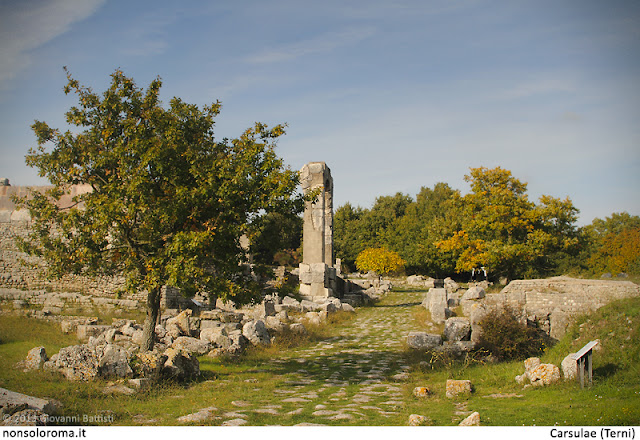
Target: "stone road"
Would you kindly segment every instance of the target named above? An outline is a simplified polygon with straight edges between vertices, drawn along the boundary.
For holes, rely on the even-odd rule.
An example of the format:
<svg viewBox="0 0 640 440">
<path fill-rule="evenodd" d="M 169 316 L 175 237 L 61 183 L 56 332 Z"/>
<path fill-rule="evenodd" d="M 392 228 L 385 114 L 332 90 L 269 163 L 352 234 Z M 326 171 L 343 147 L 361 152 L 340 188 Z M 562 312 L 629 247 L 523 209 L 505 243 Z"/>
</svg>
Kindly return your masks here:
<svg viewBox="0 0 640 440">
<path fill-rule="evenodd" d="M 273 416 L 272 424 L 284 424 L 288 419 L 299 424 L 356 424 L 360 421 L 379 419 L 381 425 L 397 416 L 403 404 L 404 394 L 401 381 L 409 367 L 403 363 L 403 342 L 414 324 L 411 315 L 412 307 L 421 302 L 424 292 L 391 292 L 375 307 L 359 308 L 356 316 L 342 327 L 341 334 L 308 347 L 295 349 L 283 352 L 281 357 L 272 360 L 264 369 L 287 371 L 284 382 L 273 391 L 280 396 L 279 404 L 262 405 L 258 402 L 238 401 L 231 402 L 237 408 L 219 414 L 226 425 L 251 423 L 251 413 Z M 305 414 L 304 420 L 292 416 Z"/>
</svg>

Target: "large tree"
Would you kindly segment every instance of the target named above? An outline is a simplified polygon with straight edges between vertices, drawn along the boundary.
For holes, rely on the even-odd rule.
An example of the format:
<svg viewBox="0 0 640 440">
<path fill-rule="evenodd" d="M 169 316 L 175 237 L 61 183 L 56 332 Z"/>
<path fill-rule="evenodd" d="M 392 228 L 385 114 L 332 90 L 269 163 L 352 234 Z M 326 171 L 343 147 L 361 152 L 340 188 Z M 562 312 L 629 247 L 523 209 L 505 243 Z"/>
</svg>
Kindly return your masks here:
<svg viewBox="0 0 640 440">
<path fill-rule="evenodd" d="M 32 233 L 21 245 L 24 250 L 45 260 L 50 274 L 126 275 L 128 291 L 147 291 L 147 314 L 144 327 L 145 349 L 151 350 L 160 305 L 161 287 L 167 285 L 179 287 L 186 296 L 204 291 L 242 303 L 253 299 L 240 274 L 243 255 L 239 240 L 249 223 L 270 212 L 296 212 L 302 209 L 301 196 L 296 193 L 298 175 L 283 163 L 274 151 L 276 139 L 285 132 L 282 124 L 271 128 L 258 122 L 236 139 L 216 140 L 213 133 L 214 119 L 222 108 L 219 102 L 200 108 L 174 97 L 166 110 L 158 98 L 162 80 L 154 79 L 144 91 L 120 71 L 114 71 L 109 88 L 101 96 L 82 86 L 68 72 L 65 93 L 75 93 L 80 103 L 66 113 L 67 123 L 80 128 L 77 133 L 50 128 L 46 123 L 37 121 L 32 125 L 39 147 L 29 151 L 25 161 L 53 184 L 45 194 L 35 192 L 17 202 L 29 209 L 32 217 Z M 75 184 L 90 185 L 91 191 L 75 197 L 73 206 L 60 206 L 59 199 Z"/>
<path fill-rule="evenodd" d="M 482 167 L 471 169 L 471 173 L 464 178 L 471 184 L 471 192 L 463 196 L 457 196 L 460 228 L 436 244 L 442 252 L 452 253 L 457 256 L 456 267 L 457 272 L 467 272 L 484 265 L 493 277 L 502 276 L 511 279 L 515 277 L 543 275 L 552 270 L 550 256 L 568 250 L 577 244 L 576 220 L 578 211 L 569 199 L 561 200 L 546 196 L 541 196 L 539 206 L 529 200 L 527 194 L 527 184 L 515 178 L 510 171 L 499 167 L 492 169 Z"/>
</svg>

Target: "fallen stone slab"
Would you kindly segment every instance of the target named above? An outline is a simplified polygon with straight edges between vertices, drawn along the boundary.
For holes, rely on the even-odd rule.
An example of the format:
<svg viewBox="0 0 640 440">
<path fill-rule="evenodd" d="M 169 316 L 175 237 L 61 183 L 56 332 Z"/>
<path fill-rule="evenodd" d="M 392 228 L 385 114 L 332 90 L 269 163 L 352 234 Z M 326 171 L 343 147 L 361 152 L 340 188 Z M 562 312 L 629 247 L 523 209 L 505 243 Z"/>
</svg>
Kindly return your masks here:
<svg viewBox="0 0 640 440">
<path fill-rule="evenodd" d="M 210 418 L 217 409 L 216 407 L 207 407 L 209 408 L 204 408 L 195 413 L 194 413 L 179 417 L 177 421 L 181 423 L 198 423 L 203 422 Z"/>
<path fill-rule="evenodd" d="M 59 413 L 63 406 L 61 402 L 53 399 L 44 399 L 30 396 L 12 391 L 2 388 L 0 388 L 0 407 L 7 408 L 11 406 L 26 405 L 26 409 L 38 410 L 49 415 L 55 415 Z"/>
<path fill-rule="evenodd" d="M 411 348 L 419 350 L 429 350 L 442 345 L 442 338 L 440 335 L 425 333 L 427 332 L 419 332 L 413 331 L 408 334 L 407 339 L 407 343 L 409 346 Z"/>
</svg>

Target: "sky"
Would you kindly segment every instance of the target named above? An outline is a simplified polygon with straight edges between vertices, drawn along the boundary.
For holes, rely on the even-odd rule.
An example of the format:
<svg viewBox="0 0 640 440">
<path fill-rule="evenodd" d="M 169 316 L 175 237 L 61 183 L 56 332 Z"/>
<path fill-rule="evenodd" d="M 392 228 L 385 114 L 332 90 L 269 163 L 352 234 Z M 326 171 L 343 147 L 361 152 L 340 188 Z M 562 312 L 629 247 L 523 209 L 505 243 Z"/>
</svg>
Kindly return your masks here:
<svg viewBox="0 0 640 440">
<path fill-rule="evenodd" d="M 162 80 L 161 99 L 167 104 L 173 96 L 201 106 L 220 100 L 223 108 L 216 121 L 216 138 L 235 138 L 257 121 L 272 125 L 288 123 L 287 134 L 278 141 L 277 153 L 295 170 L 312 161 L 327 162 L 334 180 L 334 209 L 348 202 L 369 209 L 377 197 L 401 192 L 414 197 L 423 188 L 443 181 L 464 194 L 470 190 L 463 177 L 474 167 L 503 167 L 528 184 L 528 195 L 534 202 L 543 194 L 563 199 L 569 197 L 580 211 L 580 226 L 621 211 L 640 216 L 640 2 L 633 0 L 322 0 L 113 1 L 109 0 L 0 0 L 0 177 L 8 177 L 13 185 L 47 184 L 23 161 L 28 149 L 37 146 L 31 125 L 35 119 L 65 130 L 64 114 L 76 101 L 74 95 L 64 96 L 65 65 L 77 81 L 99 93 L 107 88 L 112 73 L 118 68 L 144 88 L 158 75 Z"/>
</svg>

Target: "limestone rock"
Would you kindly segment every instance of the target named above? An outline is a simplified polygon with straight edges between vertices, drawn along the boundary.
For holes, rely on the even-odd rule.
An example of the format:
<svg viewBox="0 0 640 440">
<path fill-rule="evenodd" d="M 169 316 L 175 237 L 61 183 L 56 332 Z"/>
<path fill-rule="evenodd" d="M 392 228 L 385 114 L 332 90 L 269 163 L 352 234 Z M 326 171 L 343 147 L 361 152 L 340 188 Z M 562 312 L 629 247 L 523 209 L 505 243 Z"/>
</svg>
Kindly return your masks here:
<svg viewBox="0 0 640 440">
<path fill-rule="evenodd" d="M 190 336 L 190 319 L 192 312 L 189 308 L 180 313 L 176 316 L 168 319 L 165 327 L 168 333 L 175 338 L 182 336 Z"/>
<path fill-rule="evenodd" d="M 524 362 L 525 371 L 525 375 L 531 382 L 532 380 L 530 374 L 533 370 L 541 364 L 541 362 L 539 358 L 535 357 L 527 358 Z"/>
<path fill-rule="evenodd" d="M 314 325 L 319 325 L 323 322 L 322 321 L 321 315 L 317 312 L 308 312 L 305 314 L 305 318 L 308 323 Z"/>
<path fill-rule="evenodd" d="M 486 296 L 485 291 L 482 287 L 476 286 L 468 289 L 462 297 L 462 300 L 478 300 L 483 298 Z"/>
<path fill-rule="evenodd" d="M 305 327 L 302 323 L 293 323 L 289 325 L 289 328 L 292 333 L 297 334 L 305 335 L 308 333 Z"/>
<path fill-rule="evenodd" d="M 571 353 L 565 357 L 562 362 L 561 365 L 563 376 L 565 380 L 574 380 L 578 377 L 577 361 L 572 357 L 574 353 Z"/>
<path fill-rule="evenodd" d="M 274 316 L 267 316 L 265 319 L 265 324 L 267 328 L 276 332 L 283 332 L 286 327 L 286 325 L 280 321 L 281 320 Z"/>
<path fill-rule="evenodd" d="M 180 380 L 188 380 L 197 377 L 200 373 L 198 359 L 193 354 L 176 348 L 169 348 L 163 353 L 167 358 L 163 366 L 163 375 Z"/>
<path fill-rule="evenodd" d="M 39 346 L 41 347 L 36 347 L 30 350 L 27 355 L 25 360 L 19 363 L 19 368 L 22 368 L 24 372 L 41 369 L 44 365 L 48 358 L 45 347 Z"/>
<path fill-rule="evenodd" d="M 409 426 L 431 426 L 433 422 L 432 421 L 429 417 L 421 415 L 416 414 L 412 414 L 409 416 L 409 420 L 408 422 Z"/>
<path fill-rule="evenodd" d="M 407 339 L 407 343 L 409 346 L 411 348 L 419 350 L 430 350 L 442 345 L 442 336 L 434 334 L 429 334 L 425 332 L 419 332 L 413 331 L 408 334 Z"/>
<path fill-rule="evenodd" d="M 342 306 L 342 311 L 346 312 L 353 313 L 355 312 L 355 308 L 351 305 L 347 303 L 343 303 Z"/>
<path fill-rule="evenodd" d="M 474 412 L 460 422 L 459 426 L 480 426 L 480 415 L 478 412 Z"/>
<path fill-rule="evenodd" d="M 413 390 L 413 395 L 416 397 L 427 397 L 432 394 L 428 387 L 415 387 Z"/>
<path fill-rule="evenodd" d="M 102 391 L 104 395 L 132 395 L 136 393 L 136 390 L 119 383 L 112 384 L 107 385 Z"/>
<path fill-rule="evenodd" d="M 210 343 L 201 339 L 185 336 L 180 336 L 172 343 L 171 347 L 194 354 L 197 356 L 203 355 L 209 352 L 212 348 Z"/>
<path fill-rule="evenodd" d="M 204 408 L 195 413 L 194 413 L 179 417 L 177 421 L 181 423 L 201 423 L 212 417 L 213 413 L 218 409 L 214 407 L 207 407 L 209 408 Z"/>
<path fill-rule="evenodd" d="M 98 374 L 102 377 L 108 378 L 109 377 L 115 377 L 122 378 L 129 377 L 134 373 L 129 364 L 129 357 L 126 350 L 114 344 L 108 344 L 105 348 L 98 362 Z"/>
<path fill-rule="evenodd" d="M 446 385 L 446 398 L 454 398 L 459 396 L 470 395 L 472 392 L 472 386 L 470 380 L 447 380 Z"/>
<path fill-rule="evenodd" d="M 262 320 L 258 320 L 256 321 L 249 321 L 243 326 L 242 333 L 249 341 L 253 345 L 268 345 L 272 342 L 269 334 L 267 328 Z"/>
<path fill-rule="evenodd" d="M 471 335 L 471 324 L 469 319 L 461 317 L 453 317 L 449 318 L 445 321 L 444 338 L 449 341 L 458 341 L 469 340 Z"/>
<path fill-rule="evenodd" d="M 77 338 L 83 341 L 87 341 L 91 336 L 96 337 L 100 335 L 111 328 L 111 326 L 103 325 L 88 325 L 82 324 L 77 326 Z"/>
<path fill-rule="evenodd" d="M 168 359 L 168 356 L 157 351 L 138 353 L 136 356 L 136 361 L 134 364 L 136 370 L 136 374 L 145 378 L 149 378 L 153 380 L 160 378 L 165 363 Z"/>
<path fill-rule="evenodd" d="M 57 355 L 55 365 L 68 380 L 79 381 L 85 381 L 90 380 L 96 377 L 98 373 L 98 367 L 99 359 L 95 348 L 85 344 L 81 345 L 71 346 L 62 348 Z"/>
<path fill-rule="evenodd" d="M 558 382 L 560 379 L 560 372 L 559 368 L 555 365 L 551 364 L 540 364 L 528 373 L 529 378 L 533 386 L 538 386 L 549 385 Z"/>
<path fill-rule="evenodd" d="M 18 410 L 13 413 L 27 409 L 39 411 L 46 414 L 55 415 L 61 411 L 63 406 L 61 402 L 53 399 L 45 399 L 34 397 L 0 388 L 0 407 L 4 409 L 10 408 L 12 407 Z M 4 414 L 9 415 L 6 411 Z"/>
</svg>

